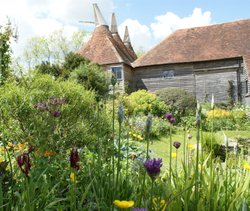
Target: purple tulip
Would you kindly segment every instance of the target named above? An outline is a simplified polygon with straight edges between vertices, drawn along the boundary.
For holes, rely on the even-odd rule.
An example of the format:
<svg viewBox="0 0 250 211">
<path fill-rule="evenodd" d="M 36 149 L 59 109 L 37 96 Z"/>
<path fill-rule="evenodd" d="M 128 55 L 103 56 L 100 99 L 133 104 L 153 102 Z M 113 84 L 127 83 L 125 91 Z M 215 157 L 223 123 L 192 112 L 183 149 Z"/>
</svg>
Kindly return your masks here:
<svg viewBox="0 0 250 211">
<path fill-rule="evenodd" d="M 76 169 L 74 170 L 79 170 L 80 168 L 80 166 L 78 162 L 80 161 L 80 158 L 78 152 L 76 148 L 73 148 L 71 151 L 70 160 L 70 164 L 71 168 Z"/>
</svg>

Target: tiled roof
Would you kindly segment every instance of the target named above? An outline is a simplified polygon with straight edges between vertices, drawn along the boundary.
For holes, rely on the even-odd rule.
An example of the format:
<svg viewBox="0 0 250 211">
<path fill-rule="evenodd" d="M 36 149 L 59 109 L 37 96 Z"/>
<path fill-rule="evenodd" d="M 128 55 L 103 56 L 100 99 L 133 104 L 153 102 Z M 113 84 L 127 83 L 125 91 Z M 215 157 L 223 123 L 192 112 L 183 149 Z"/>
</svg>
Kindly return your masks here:
<svg viewBox="0 0 250 211">
<path fill-rule="evenodd" d="M 155 65 L 161 64 L 178 63 L 213 60 L 223 59 L 228 58 L 243 57 L 249 73 L 250 75 L 250 19 L 242 20 L 226 23 L 186 29 L 181 29 L 176 31 L 152 49 L 146 54 L 138 59 L 133 64 L 134 67 Z"/>
<path fill-rule="evenodd" d="M 112 64 L 119 63 L 123 63 L 123 62 L 130 65 L 135 59 L 130 55 L 126 47 L 122 41 L 120 42 L 111 35 L 113 34 L 109 31 L 108 26 L 102 25 L 101 25 L 97 27 L 93 33 L 92 36 L 88 42 L 76 53 L 78 53 L 83 56 L 90 60 L 91 62 L 101 64 L 99 65 Z"/>
</svg>

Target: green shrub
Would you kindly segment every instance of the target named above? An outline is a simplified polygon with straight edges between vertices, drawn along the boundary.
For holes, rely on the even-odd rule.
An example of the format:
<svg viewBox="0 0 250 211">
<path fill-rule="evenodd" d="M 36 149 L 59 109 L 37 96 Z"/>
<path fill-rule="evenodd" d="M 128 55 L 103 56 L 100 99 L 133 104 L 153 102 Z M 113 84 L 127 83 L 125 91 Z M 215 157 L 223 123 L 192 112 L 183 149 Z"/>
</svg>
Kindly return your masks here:
<svg viewBox="0 0 250 211">
<path fill-rule="evenodd" d="M 180 117 L 194 113 L 196 106 L 196 101 L 192 94 L 182 89 L 176 88 L 165 88 L 160 90 L 159 89 L 156 93 L 159 97 L 160 99 L 166 103 L 166 105 L 170 107 L 170 110 L 179 121 Z"/>
<path fill-rule="evenodd" d="M 145 128 L 146 124 L 147 116 L 143 116 L 138 115 L 140 116 L 135 116 L 130 119 L 130 127 L 129 129 L 131 137 L 135 140 L 142 141 L 140 138 L 141 137 L 139 136 L 144 137 L 145 133 Z M 157 117 L 153 117 L 152 121 L 152 125 L 151 132 L 150 134 L 151 138 L 158 138 L 163 135 L 167 135 L 166 134 L 169 130 L 169 123 L 165 120 Z"/>
<path fill-rule="evenodd" d="M 215 131 L 226 129 L 224 130 L 236 130 L 234 129 L 242 130 L 247 128 L 247 125 L 248 119 L 245 111 L 237 110 L 229 111 L 222 109 L 216 108 L 216 109 L 208 111 L 206 114 L 206 125 L 208 130 L 212 130 L 213 129 Z"/>
<path fill-rule="evenodd" d="M 127 113 L 129 115 L 143 114 L 146 115 L 150 113 L 156 116 L 161 116 L 168 112 L 169 108 L 165 105 L 165 103 L 160 100 L 154 93 L 151 93 L 145 90 L 140 90 L 138 91 L 133 93 L 123 98 L 123 103 Z"/>
<path fill-rule="evenodd" d="M 96 64 L 87 63 L 83 63 L 70 74 L 70 79 L 71 79 L 82 85 L 87 89 L 90 90 L 94 90 L 97 94 L 102 95 L 104 95 L 108 90 L 108 85 L 109 85 L 106 72 L 98 65 Z"/>
<path fill-rule="evenodd" d="M 0 128 L 5 138 L 5 139 L 14 141 L 18 143 L 28 142 L 37 147 L 45 147 L 47 151 L 50 148 L 55 151 L 67 149 L 73 146 L 83 147 L 85 145 L 94 147 L 99 136 L 105 139 L 105 136 L 109 134 L 109 123 L 106 116 L 101 112 L 97 116 L 96 111 L 95 93 L 88 91 L 83 87 L 73 82 L 67 81 L 62 82 L 54 80 L 48 75 L 36 75 L 30 82 L 18 85 L 14 84 L 6 84 L 0 88 L 1 120 Z"/>
</svg>

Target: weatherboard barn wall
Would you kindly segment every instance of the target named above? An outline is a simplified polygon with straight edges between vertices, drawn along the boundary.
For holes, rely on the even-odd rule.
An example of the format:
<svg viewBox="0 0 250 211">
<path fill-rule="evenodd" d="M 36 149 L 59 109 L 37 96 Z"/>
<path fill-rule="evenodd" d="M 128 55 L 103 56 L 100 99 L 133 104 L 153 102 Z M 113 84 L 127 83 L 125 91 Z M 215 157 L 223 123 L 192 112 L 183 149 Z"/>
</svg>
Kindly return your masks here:
<svg viewBox="0 0 250 211">
<path fill-rule="evenodd" d="M 181 88 L 193 94 L 200 101 L 211 99 L 211 95 L 214 94 L 216 102 L 226 102 L 229 100 L 228 93 L 228 81 L 232 81 L 234 86 L 233 85 L 234 98 L 235 102 L 240 101 L 244 101 L 244 97 L 247 91 L 245 78 L 242 66 L 242 61 L 237 58 L 229 59 L 214 61 L 194 62 L 196 63 L 172 64 L 139 67 L 135 68 L 134 75 L 134 81 L 133 85 L 136 90 L 141 89 L 146 89 L 153 92 L 163 88 Z"/>
</svg>

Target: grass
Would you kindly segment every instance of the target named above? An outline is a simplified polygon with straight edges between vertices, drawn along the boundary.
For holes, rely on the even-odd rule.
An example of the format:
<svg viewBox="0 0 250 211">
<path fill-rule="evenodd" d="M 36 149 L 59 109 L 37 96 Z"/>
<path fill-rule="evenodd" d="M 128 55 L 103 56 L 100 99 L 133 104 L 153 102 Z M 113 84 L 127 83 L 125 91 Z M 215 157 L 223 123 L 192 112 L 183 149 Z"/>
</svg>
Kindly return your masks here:
<svg viewBox="0 0 250 211">
<path fill-rule="evenodd" d="M 150 156 L 153 157 L 158 158 L 162 158 L 163 162 L 163 167 L 167 167 L 169 162 L 170 147 L 169 144 L 169 137 L 165 137 L 163 136 L 158 139 L 151 140 L 149 148 L 150 150 Z M 217 136 L 217 139 L 223 143 L 224 143 L 224 136 L 223 132 L 225 133 L 228 138 L 232 139 L 236 139 L 237 137 L 246 138 L 250 138 L 250 131 L 249 131 L 220 131 L 215 133 L 215 136 Z M 181 147 L 178 150 L 178 154 L 177 159 L 179 164 L 183 160 L 184 146 L 184 132 L 179 129 L 178 128 L 176 133 L 172 135 L 172 140 L 174 141 L 172 142 L 177 141 L 181 143 Z M 191 129 L 190 133 L 194 136 L 189 140 L 187 138 L 187 133 L 186 136 L 186 143 L 195 144 L 196 144 L 196 131 Z M 138 143 L 141 147 L 146 148 L 146 142 L 140 143 L 139 141 Z M 211 134 L 208 132 L 203 132 L 204 136 L 208 136 Z M 173 146 L 172 151 L 173 152 L 177 151 L 176 150 Z"/>
<path fill-rule="evenodd" d="M 249 138 L 250 140 L 250 131 L 224 131 L 227 137 L 230 138 L 235 139 L 239 137 L 244 138 Z M 217 132 L 221 134 L 223 133 L 221 132 Z"/>
</svg>

